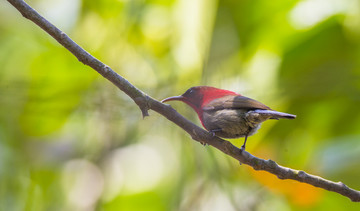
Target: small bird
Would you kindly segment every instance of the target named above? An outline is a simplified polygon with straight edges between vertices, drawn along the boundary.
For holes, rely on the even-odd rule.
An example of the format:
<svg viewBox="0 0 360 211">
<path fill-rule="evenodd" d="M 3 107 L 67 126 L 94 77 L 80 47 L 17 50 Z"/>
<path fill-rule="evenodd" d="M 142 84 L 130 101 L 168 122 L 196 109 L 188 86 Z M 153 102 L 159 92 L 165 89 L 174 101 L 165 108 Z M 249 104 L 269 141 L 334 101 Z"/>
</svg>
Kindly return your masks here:
<svg viewBox="0 0 360 211">
<path fill-rule="evenodd" d="M 175 96 L 167 98 L 161 101 L 162 103 L 170 101 L 181 101 L 192 107 L 196 112 L 204 128 L 216 136 L 224 138 L 233 138 L 246 137 L 241 149 L 245 151 L 247 137 L 253 135 L 260 127 L 261 123 L 269 119 L 278 119 L 282 118 L 287 119 L 293 119 L 297 117 L 295 115 L 279 112 L 271 109 L 267 106 L 257 101 L 239 94 L 231 91 L 208 86 L 196 86 L 189 89 L 183 94 L 179 96 Z"/>
</svg>

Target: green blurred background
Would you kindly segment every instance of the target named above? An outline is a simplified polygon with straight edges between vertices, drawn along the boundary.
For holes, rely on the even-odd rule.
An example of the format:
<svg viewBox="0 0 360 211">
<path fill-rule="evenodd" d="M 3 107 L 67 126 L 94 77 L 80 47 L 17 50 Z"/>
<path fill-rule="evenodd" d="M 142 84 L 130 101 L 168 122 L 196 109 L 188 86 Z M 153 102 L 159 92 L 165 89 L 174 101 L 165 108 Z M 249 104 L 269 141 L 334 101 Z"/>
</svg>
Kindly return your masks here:
<svg viewBox="0 0 360 211">
<path fill-rule="evenodd" d="M 360 4 L 358 0 L 292 0 L 288 1 L 270 0 L 177 0 L 33 0 L 27 2 L 87 50 L 136 86 L 158 100 L 182 93 L 191 86 L 208 85 L 232 90 L 260 101 L 274 109 L 298 115 L 296 120 L 266 121 L 256 135 L 249 138 L 247 150 L 258 157 L 274 160 L 282 165 L 312 173 L 334 181 L 341 181 L 353 188 L 360 189 L 360 64 Z M 131 99 L 94 71 L 81 63 L 71 54 L 35 25 L 25 19 L 7 1 L 0 1 L 0 210 L 245 210 L 359 210 L 359 205 L 340 195 L 293 181 L 283 181 L 265 172 L 257 172 L 210 147 L 204 147 L 191 139 L 189 135 L 157 113 L 150 111 L 150 116 L 142 120 L 141 112 Z M 196 113 L 184 104 L 175 102 L 171 105 L 189 119 L 199 124 Z M 243 138 L 231 142 L 241 147 Z"/>
</svg>

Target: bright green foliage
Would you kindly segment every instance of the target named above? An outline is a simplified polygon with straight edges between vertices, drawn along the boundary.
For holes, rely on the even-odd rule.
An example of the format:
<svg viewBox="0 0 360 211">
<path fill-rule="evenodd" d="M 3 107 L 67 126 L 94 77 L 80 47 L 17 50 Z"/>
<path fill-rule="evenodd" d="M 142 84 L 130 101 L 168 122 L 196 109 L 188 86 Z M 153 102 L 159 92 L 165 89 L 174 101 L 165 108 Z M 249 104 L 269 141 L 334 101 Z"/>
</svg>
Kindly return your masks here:
<svg viewBox="0 0 360 211">
<path fill-rule="evenodd" d="M 197 1 L 185 0 L 172 1 L 162 0 L 143 1 L 137 0 L 61 0 L 26 1 L 93 55 L 110 66 L 129 81 L 156 99 L 181 94 L 191 86 L 208 85 L 235 91 L 260 101 L 274 109 L 298 115 L 296 120 L 266 121 L 256 135 L 249 138 L 247 150 L 259 157 L 273 160 L 283 165 L 302 170 L 336 181 L 341 181 L 353 188 L 360 190 L 360 114 L 359 110 L 360 98 L 360 6 L 357 0 L 294 0 L 288 1 L 270 0 L 201 0 Z M 265 172 L 257 172 L 210 147 L 204 147 L 191 139 L 185 132 L 153 111 L 143 120 L 140 111 L 131 99 L 90 68 L 82 64 L 71 54 L 36 26 L 25 19 L 5 1 L 0 1 L 0 210 L 277 210 L 359 210 L 360 206 L 342 196 L 293 181 L 283 181 Z M 196 114 L 184 104 L 173 102 L 172 106 L 191 120 L 199 124 Z M 232 140 L 237 146 L 241 146 L 243 139 Z"/>
</svg>

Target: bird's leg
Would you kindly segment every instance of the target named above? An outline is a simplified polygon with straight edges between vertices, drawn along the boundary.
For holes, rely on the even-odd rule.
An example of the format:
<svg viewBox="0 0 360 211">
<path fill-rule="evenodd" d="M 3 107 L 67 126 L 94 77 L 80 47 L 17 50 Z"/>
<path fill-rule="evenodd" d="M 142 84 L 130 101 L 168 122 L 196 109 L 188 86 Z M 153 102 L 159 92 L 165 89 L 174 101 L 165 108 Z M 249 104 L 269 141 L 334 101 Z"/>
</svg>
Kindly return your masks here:
<svg viewBox="0 0 360 211">
<path fill-rule="evenodd" d="M 245 140 L 242 146 L 241 145 L 241 150 L 244 150 L 245 152 L 246 143 L 248 135 L 247 133 L 245 136 Z"/>
<path fill-rule="evenodd" d="M 211 136 L 215 136 L 215 133 L 218 132 L 222 131 L 222 129 L 220 128 L 216 129 L 209 130 L 209 132 L 213 135 Z"/>
<path fill-rule="evenodd" d="M 223 130 L 220 128 L 218 129 L 209 130 L 209 131 L 212 135 L 214 137 L 215 136 L 215 132 L 218 132 Z M 200 143 L 204 146 L 205 146 L 208 144 L 204 142 L 199 141 L 201 142 Z"/>
</svg>

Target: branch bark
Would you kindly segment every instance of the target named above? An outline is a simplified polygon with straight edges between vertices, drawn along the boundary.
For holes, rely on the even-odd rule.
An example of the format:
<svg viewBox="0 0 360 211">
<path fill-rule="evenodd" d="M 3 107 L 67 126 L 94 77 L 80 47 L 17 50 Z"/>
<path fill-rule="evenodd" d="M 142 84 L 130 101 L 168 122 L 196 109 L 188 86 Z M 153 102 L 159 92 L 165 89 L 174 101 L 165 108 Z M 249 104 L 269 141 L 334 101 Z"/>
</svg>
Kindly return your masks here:
<svg viewBox="0 0 360 211">
<path fill-rule="evenodd" d="M 48 21 L 22 0 L 8 0 L 23 16 L 36 24 L 55 39 L 75 56 L 82 63 L 91 67 L 104 77 L 110 81 L 121 90 L 134 100 L 142 112 L 143 117 L 148 116 L 148 110 L 153 110 L 162 115 L 172 122 L 176 124 L 188 133 L 195 140 L 199 142 L 204 142 L 216 148 L 226 154 L 236 159 L 242 163 L 250 166 L 257 170 L 261 170 L 266 171 L 275 175 L 280 179 L 290 179 L 305 183 L 330 191 L 338 193 L 348 198 L 354 202 L 360 202 L 360 191 L 350 188 L 341 182 L 335 182 L 322 178 L 318 176 L 312 175 L 300 170 L 296 170 L 278 165 L 277 163 L 271 160 L 266 160 L 256 157 L 245 151 L 241 150 L 229 142 L 213 135 L 186 119 L 170 106 L 162 103 L 154 99 L 143 92 L 115 72 L 109 67 L 94 57 L 78 45 L 63 32 Z"/>
</svg>

